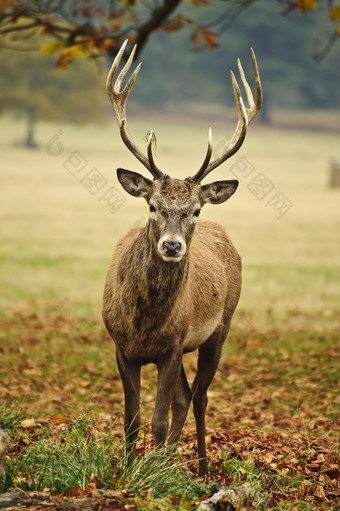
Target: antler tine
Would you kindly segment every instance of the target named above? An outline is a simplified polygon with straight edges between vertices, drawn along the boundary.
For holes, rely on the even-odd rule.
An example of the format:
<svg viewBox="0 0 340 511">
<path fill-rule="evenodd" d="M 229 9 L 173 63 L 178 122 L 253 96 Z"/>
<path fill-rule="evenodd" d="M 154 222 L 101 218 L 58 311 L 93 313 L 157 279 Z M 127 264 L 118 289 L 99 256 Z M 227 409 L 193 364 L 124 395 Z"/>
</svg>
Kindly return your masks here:
<svg viewBox="0 0 340 511">
<path fill-rule="evenodd" d="M 210 161 L 213 149 L 212 142 L 212 132 L 211 128 L 209 128 L 208 135 L 208 146 L 206 156 L 200 169 L 199 170 L 192 179 L 197 182 L 200 182 L 203 178 L 204 173 L 206 170 Z"/>
<path fill-rule="evenodd" d="M 246 110 L 238 84 L 233 72 L 230 72 L 234 95 L 238 112 L 238 122 L 236 128 L 228 146 L 225 148 L 221 157 L 214 160 L 210 163 L 206 158 L 200 169 L 192 179 L 197 182 L 200 182 L 205 177 L 214 169 L 235 153 L 236 153 L 241 146 L 245 138 L 248 124 L 248 119 Z M 211 139 L 208 142 L 208 149 L 211 144 Z"/>
<path fill-rule="evenodd" d="M 152 143 L 154 139 L 154 132 L 151 130 L 149 134 L 147 146 L 147 150 L 148 158 L 150 165 L 150 170 L 155 177 L 161 177 L 163 174 L 158 168 L 155 164 L 152 151 Z"/>
<path fill-rule="evenodd" d="M 199 182 L 213 170 L 237 152 L 243 143 L 247 132 L 248 125 L 258 113 L 262 105 L 262 90 L 258 68 L 254 51 L 250 48 L 251 54 L 256 93 L 256 98 L 255 103 L 251 89 L 246 79 L 240 60 L 238 58 L 238 66 L 241 79 L 246 92 L 247 99 L 249 107 L 245 107 L 239 87 L 233 72 L 231 70 L 231 78 L 238 114 L 238 122 L 233 135 L 228 145 L 224 150 L 223 154 L 218 158 L 209 163 L 210 160 L 205 159 L 203 164 L 198 172 L 194 175 L 193 180 Z M 208 154 L 211 143 L 211 139 L 208 140 Z"/>
<path fill-rule="evenodd" d="M 256 103 L 256 108 L 253 115 L 251 121 L 255 116 L 260 110 L 262 106 L 263 102 L 263 98 L 261 81 L 256 58 L 253 48 L 250 48 L 250 49 L 252 60 L 253 71 L 255 84 L 256 96 L 255 105 Z"/>
<path fill-rule="evenodd" d="M 115 75 L 118 69 L 119 65 L 127 44 L 127 39 L 121 47 L 116 57 L 108 74 L 106 85 L 107 91 L 113 105 L 119 127 L 122 125 L 122 121 L 126 119 L 125 108 L 125 104 L 140 70 L 141 64 L 139 64 L 130 78 L 122 92 L 120 90 L 123 80 L 130 68 L 132 63 L 136 48 L 135 45 L 128 60 L 119 75 L 116 81 L 114 82 Z"/>
<path fill-rule="evenodd" d="M 115 81 L 114 80 L 128 41 L 126 39 L 115 58 L 107 77 L 106 86 L 108 94 L 112 103 L 120 130 L 121 137 L 123 141 L 128 148 L 136 157 L 151 173 L 155 178 L 159 178 L 164 175 L 157 167 L 154 162 L 151 149 L 148 148 L 149 161 L 144 155 L 137 146 L 130 135 L 127 126 L 126 113 L 125 109 L 127 100 L 139 73 L 142 63 L 139 63 L 129 79 L 126 85 L 122 91 L 120 90 L 124 79 L 130 69 L 135 53 L 137 45 L 134 46 L 126 63 Z"/>
<path fill-rule="evenodd" d="M 124 79 L 128 72 L 130 68 L 133 61 L 137 46 L 138 45 L 134 45 L 129 57 L 126 63 L 118 76 L 117 80 L 114 84 L 114 90 L 117 94 L 118 93 L 120 92 L 120 88 Z M 127 96 L 128 96 L 136 78 L 138 74 L 142 63 L 139 63 L 137 67 L 125 88 L 127 92 Z M 130 85 L 131 79 L 134 77 L 135 73 L 136 75 L 133 81 L 132 85 Z M 123 45 L 124 49 L 125 49 L 127 41 L 128 40 L 126 40 Z M 120 56 L 118 64 L 119 65 L 121 57 L 122 56 Z"/>
<path fill-rule="evenodd" d="M 261 108 L 263 99 L 262 96 L 262 89 L 256 58 L 253 48 L 250 48 L 253 70 L 255 84 L 256 98 L 255 103 L 251 89 L 245 77 L 245 75 L 240 59 L 238 59 L 238 67 L 242 82 L 246 92 L 249 108 L 246 108 L 247 113 L 248 117 L 248 125 L 257 114 Z"/>
</svg>

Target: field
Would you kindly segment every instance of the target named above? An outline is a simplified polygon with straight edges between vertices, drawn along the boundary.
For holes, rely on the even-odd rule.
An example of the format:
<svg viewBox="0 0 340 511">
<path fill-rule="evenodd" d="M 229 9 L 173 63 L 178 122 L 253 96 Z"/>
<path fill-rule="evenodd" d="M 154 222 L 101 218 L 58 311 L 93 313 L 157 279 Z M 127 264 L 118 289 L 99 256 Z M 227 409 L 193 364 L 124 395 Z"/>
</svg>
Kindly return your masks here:
<svg viewBox="0 0 340 511">
<path fill-rule="evenodd" d="M 101 467 L 91 459 L 89 443 L 107 454 L 115 445 L 115 457 L 122 457 L 123 396 L 114 357 L 114 348 L 101 322 L 101 299 L 107 269 L 116 240 L 132 225 L 147 221 L 146 202 L 127 196 L 118 184 L 115 173 L 117 166 L 147 173 L 122 146 L 115 123 L 86 126 L 40 124 L 38 135 L 40 147 L 32 151 L 12 144 L 21 137 L 23 126 L 8 118 L 0 120 L 1 170 L 0 321 L 0 423 L 11 435 L 6 485 L 84 498 L 109 488 L 116 491 L 117 508 L 99 503 L 96 509 L 140 509 L 190 509 L 192 502 L 213 490 L 213 485 L 250 483 L 259 509 L 296 510 L 337 509 L 339 466 L 339 394 L 337 386 L 339 371 L 340 261 L 340 189 L 329 188 L 330 161 L 340 157 L 339 134 L 314 131 L 288 131 L 252 125 L 242 150 L 213 174 L 210 180 L 238 178 L 241 186 L 227 204 L 205 207 L 201 216 L 217 220 L 225 226 L 243 258 L 243 291 L 219 370 L 209 392 L 207 429 L 210 476 L 196 484 L 194 420 L 190 411 L 179 449 L 174 480 L 195 492 L 170 485 L 155 489 L 154 480 L 142 479 L 141 487 L 132 486 L 133 477 L 113 467 L 112 455 Z M 163 171 L 179 178 L 195 173 L 206 152 L 208 122 L 212 124 L 216 155 L 221 151 L 233 128 L 233 124 L 225 126 L 220 119 L 182 117 L 180 125 L 170 118 L 166 126 L 161 118 L 129 120 L 132 133 L 141 146 L 147 130 L 152 126 L 157 136 L 157 162 Z M 150 424 L 155 394 L 154 367 L 145 367 L 142 385 L 142 408 L 145 425 L 139 448 L 142 460 L 151 452 Z M 67 466 L 72 464 L 60 458 L 60 446 L 69 444 L 77 453 L 85 449 L 73 477 L 56 477 L 47 460 L 54 456 Z M 191 380 L 195 370 L 195 355 L 188 356 L 185 363 Z M 155 454 L 153 470 L 156 474 L 160 461 Z M 28 476 L 34 466 L 40 477 Z M 190 483 L 179 474 L 190 474 Z"/>
</svg>

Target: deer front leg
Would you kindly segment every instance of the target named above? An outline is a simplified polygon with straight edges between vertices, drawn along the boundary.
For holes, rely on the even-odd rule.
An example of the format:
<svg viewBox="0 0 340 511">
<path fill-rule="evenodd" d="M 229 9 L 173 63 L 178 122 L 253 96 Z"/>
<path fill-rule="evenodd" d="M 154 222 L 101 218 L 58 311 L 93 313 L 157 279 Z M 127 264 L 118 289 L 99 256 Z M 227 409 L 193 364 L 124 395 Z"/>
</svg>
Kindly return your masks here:
<svg viewBox="0 0 340 511">
<path fill-rule="evenodd" d="M 139 365 L 129 363 L 124 356 L 124 355 L 117 347 L 116 354 L 117 363 L 123 386 L 125 402 L 125 415 L 124 424 L 125 436 L 126 464 L 131 464 L 135 457 L 135 447 L 138 435 L 140 424 L 140 377 L 141 369 Z"/>
<path fill-rule="evenodd" d="M 207 391 L 209 386 L 212 381 L 218 367 L 221 355 L 222 346 L 225 338 L 225 334 L 220 332 L 215 332 L 204 344 L 199 347 L 198 368 L 196 376 L 192 385 L 193 403 L 193 407 L 196 424 L 199 462 L 199 475 L 201 476 L 208 473 L 208 465 L 206 456 L 205 433 L 205 416 L 208 399 L 207 398 Z"/>
<path fill-rule="evenodd" d="M 154 414 L 152 421 L 152 431 L 155 439 L 156 447 L 164 445 L 167 437 L 169 426 L 169 409 L 174 396 L 175 390 L 180 373 L 182 358 L 182 350 L 169 354 L 169 356 L 165 356 L 161 362 L 157 364 L 158 369 L 157 394 Z"/>
</svg>

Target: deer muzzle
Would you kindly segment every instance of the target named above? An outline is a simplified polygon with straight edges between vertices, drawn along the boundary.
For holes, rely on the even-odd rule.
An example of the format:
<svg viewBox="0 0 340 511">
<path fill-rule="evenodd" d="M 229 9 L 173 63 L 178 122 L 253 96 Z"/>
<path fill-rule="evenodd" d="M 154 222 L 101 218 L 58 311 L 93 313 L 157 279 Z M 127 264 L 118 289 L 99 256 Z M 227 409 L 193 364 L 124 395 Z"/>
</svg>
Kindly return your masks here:
<svg viewBox="0 0 340 511">
<path fill-rule="evenodd" d="M 171 239 L 164 237 L 159 240 L 158 245 L 158 249 L 159 253 L 163 259 L 163 260 L 168 261 L 179 262 L 182 258 L 186 252 L 186 244 L 184 240 L 180 239 Z"/>
<path fill-rule="evenodd" d="M 177 257 L 181 247 L 181 243 L 177 242 L 164 242 L 163 245 L 163 251 L 166 256 L 171 257 Z"/>
</svg>

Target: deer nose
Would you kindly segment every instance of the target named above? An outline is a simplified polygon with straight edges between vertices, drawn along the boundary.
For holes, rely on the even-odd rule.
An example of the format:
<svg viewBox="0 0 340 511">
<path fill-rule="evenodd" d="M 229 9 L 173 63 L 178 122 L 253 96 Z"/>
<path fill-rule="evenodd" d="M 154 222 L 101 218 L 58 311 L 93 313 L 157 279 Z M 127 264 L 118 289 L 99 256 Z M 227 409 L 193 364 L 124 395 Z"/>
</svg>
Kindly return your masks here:
<svg viewBox="0 0 340 511">
<path fill-rule="evenodd" d="M 176 257 L 178 254 L 181 248 L 181 243 L 177 242 L 163 242 L 163 250 L 165 255 L 169 257 Z"/>
</svg>

